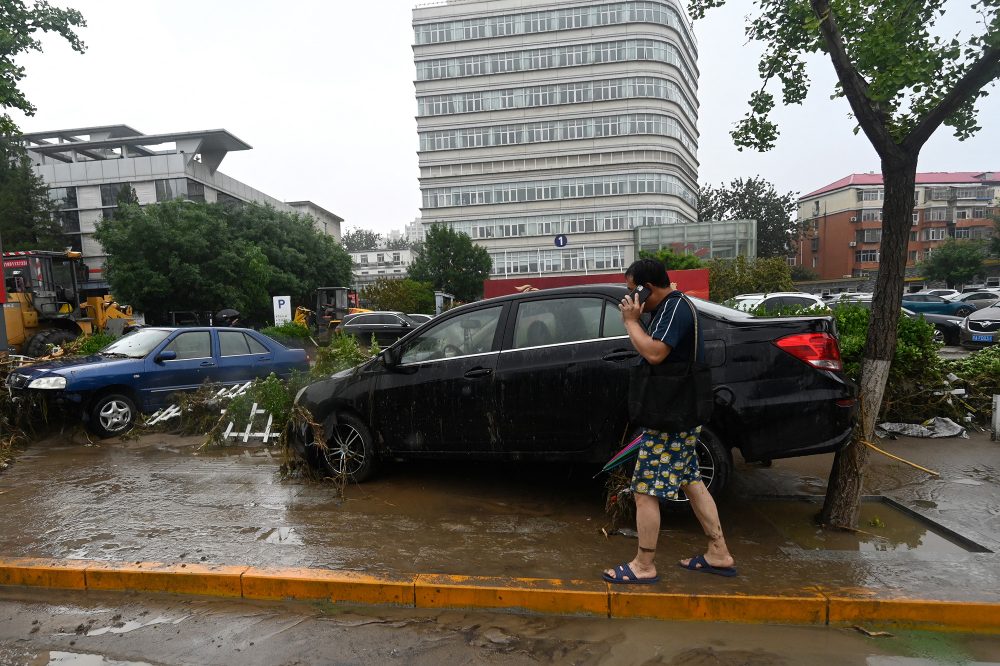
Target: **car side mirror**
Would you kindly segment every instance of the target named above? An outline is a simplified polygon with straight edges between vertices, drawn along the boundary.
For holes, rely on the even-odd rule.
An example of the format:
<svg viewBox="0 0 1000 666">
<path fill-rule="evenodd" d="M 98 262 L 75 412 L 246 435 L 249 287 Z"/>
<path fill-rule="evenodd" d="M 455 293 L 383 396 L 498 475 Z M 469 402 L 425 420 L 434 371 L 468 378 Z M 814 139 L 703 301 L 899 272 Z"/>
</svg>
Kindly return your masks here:
<svg viewBox="0 0 1000 666">
<path fill-rule="evenodd" d="M 155 362 L 160 363 L 171 360 L 175 360 L 177 357 L 176 351 L 170 350 L 166 350 L 159 353 L 155 358 Z"/>
<path fill-rule="evenodd" d="M 387 368 L 392 369 L 398 366 L 400 363 L 402 352 L 401 348 L 397 346 L 390 346 L 384 353 L 384 361 Z"/>
</svg>

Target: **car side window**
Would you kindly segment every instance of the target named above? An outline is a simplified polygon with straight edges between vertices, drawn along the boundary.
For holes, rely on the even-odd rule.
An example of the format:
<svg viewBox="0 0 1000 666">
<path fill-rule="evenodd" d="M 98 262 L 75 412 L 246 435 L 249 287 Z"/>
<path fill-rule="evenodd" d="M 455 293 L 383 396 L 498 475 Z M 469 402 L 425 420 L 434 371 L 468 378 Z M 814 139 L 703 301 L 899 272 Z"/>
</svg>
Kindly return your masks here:
<svg viewBox="0 0 1000 666">
<path fill-rule="evenodd" d="M 597 298 L 575 298 L 554 298 L 524 302 L 519 304 L 515 323 L 513 348 L 520 348 L 595 339 L 600 337 L 600 320 L 605 300 Z"/>
<path fill-rule="evenodd" d="M 269 353 L 270 351 L 268 348 L 258 341 L 251 336 L 244 334 L 250 350 L 251 354 L 256 354 Z"/>
<path fill-rule="evenodd" d="M 420 334 L 401 352 L 400 364 L 415 363 L 444 358 L 450 358 L 491 351 L 501 312 L 503 306 L 497 306 L 464 313 L 433 325 L 429 323 L 419 330 Z"/>
<path fill-rule="evenodd" d="M 177 355 L 177 360 L 204 358 L 209 358 L 212 356 L 211 347 L 211 335 L 209 331 L 194 331 L 181 333 L 170 342 L 164 349 L 164 351 L 174 351 Z"/>
<path fill-rule="evenodd" d="M 803 297 L 785 297 L 783 305 L 797 306 L 806 307 L 810 307 L 815 305 L 815 301 L 811 299 Z"/>
<path fill-rule="evenodd" d="M 627 334 L 618 305 L 610 302 L 605 304 L 604 313 L 604 325 L 602 337 L 611 337 L 626 336 Z"/>
<path fill-rule="evenodd" d="M 221 356 L 225 357 L 229 356 L 250 355 L 250 348 L 246 337 L 242 332 L 236 331 L 219 331 L 219 336 Z"/>
</svg>

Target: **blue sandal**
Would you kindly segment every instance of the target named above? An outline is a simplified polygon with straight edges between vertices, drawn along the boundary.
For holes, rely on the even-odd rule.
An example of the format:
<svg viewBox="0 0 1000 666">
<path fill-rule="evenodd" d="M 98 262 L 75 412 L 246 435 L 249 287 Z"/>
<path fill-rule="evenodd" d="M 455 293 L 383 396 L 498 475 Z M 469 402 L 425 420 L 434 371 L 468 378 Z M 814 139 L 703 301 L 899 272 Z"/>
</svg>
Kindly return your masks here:
<svg viewBox="0 0 1000 666">
<path fill-rule="evenodd" d="M 602 571 L 602 576 L 605 581 L 615 584 L 654 584 L 659 582 L 659 575 L 649 578 L 640 578 L 635 574 L 627 563 L 616 566 L 614 570 L 616 574 L 612 576 Z"/>
<path fill-rule="evenodd" d="M 715 567 L 709 564 L 703 555 L 698 555 L 690 559 L 687 565 L 677 563 L 681 567 L 691 571 L 714 574 L 726 577 L 733 577 L 737 575 L 737 570 L 734 566 L 726 567 Z"/>
</svg>

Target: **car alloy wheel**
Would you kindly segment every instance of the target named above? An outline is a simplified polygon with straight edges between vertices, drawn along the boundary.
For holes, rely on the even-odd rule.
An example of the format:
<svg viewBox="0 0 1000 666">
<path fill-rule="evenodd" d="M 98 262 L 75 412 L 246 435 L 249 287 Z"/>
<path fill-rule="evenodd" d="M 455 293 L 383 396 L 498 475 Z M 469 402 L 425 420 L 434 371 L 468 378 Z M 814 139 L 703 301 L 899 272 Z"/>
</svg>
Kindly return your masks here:
<svg viewBox="0 0 1000 666">
<path fill-rule="evenodd" d="M 374 472 L 374 449 L 368 428 L 358 419 L 351 415 L 343 414 L 334 419 L 328 419 L 324 426 L 326 437 L 326 447 L 320 449 L 323 464 L 330 475 L 337 478 L 344 476 L 349 480 L 357 483 L 366 480 Z"/>
<path fill-rule="evenodd" d="M 119 394 L 108 394 L 98 399 L 91 408 L 89 426 L 98 435 L 104 437 L 111 437 L 125 432 L 131 428 L 136 417 L 137 410 L 134 403 L 129 397 Z"/>
</svg>

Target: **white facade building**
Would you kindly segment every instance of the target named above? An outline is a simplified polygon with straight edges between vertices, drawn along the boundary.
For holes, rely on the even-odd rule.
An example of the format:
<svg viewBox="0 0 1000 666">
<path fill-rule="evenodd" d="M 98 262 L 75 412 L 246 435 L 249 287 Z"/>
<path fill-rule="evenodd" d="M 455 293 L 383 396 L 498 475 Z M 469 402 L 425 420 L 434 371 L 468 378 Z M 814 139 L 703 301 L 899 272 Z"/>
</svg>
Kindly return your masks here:
<svg viewBox="0 0 1000 666">
<path fill-rule="evenodd" d="M 379 279 L 402 279 L 407 277 L 409 267 L 413 259 L 412 252 L 408 249 L 394 250 L 380 248 L 376 249 L 354 252 L 350 252 L 352 264 L 352 280 L 354 288 L 360 288 L 372 283 Z"/>
<path fill-rule="evenodd" d="M 446 224 L 486 248 L 493 259 L 492 278 L 512 277 L 521 274 L 580 274 L 622 270 L 636 257 L 636 227 L 696 222 L 697 160 L 697 45 L 683 6 L 676 0 L 605 2 L 582 0 L 452 0 L 414 9 L 413 16 L 422 225 Z"/>
<path fill-rule="evenodd" d="M 201 202 L 253 202 L 272 205 L 276 210 L 313 216 L 315 227 L 339 240 L 341 219 L 310 202 L 284 203 L 218 171 L 218 167 L 228 152 L 251 149 L 249 145 L 223 129 L 165 134 L 146 135 L 125 124 L 23 134 L 22 139 L 36 173 L 49 185 L 50 197 L 59 204 L 61 222 L 73 248 L 83 253 L 83 259 L 89 268 L 91 281 L 103 282 L 104 250 L 93 236 L 96 223 L 114 214 L 120 190 L 130 184 L 141 205 L 181 198 Z"/>
</svg>

